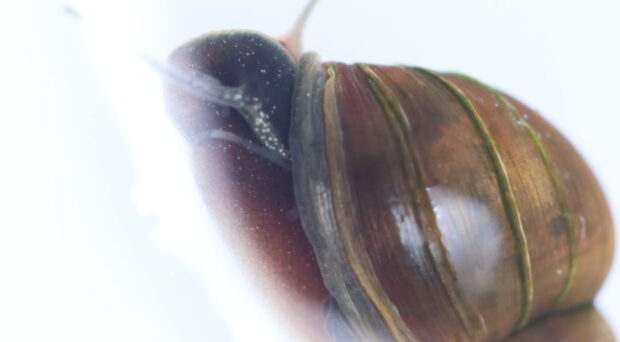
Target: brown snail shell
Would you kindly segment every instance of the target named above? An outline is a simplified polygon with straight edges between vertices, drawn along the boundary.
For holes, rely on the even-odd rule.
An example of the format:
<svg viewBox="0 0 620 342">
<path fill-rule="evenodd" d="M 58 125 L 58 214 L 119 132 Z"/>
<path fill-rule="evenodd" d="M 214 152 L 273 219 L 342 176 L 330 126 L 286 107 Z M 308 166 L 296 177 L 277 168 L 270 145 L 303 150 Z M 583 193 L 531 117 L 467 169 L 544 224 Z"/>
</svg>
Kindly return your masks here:
<svg viewBox="0 0 620 342">
<path fill-rule="evenodd" d="M 612 330 L 600 313 L 591 307 L 587 306 L 569 310 L 546 317 L 533 323 L 525 329 L 501 342 L 532 342 L 565 341 L 569 342 L 576 341 L 586 341 L 615 342 L 616 339 Z"/>
<path fill-rule="evenodd" d="M 599 185 L 579 155 L 562 136 L 534 112 L 513 99 L 464 76 L 441 74 L 419 68 L 319 63 L 314 55 L 303 57 L 297 82 L 298 94 L 313 93 L 310 97 L 300 96 L 293 113 L 292 138 L 293 176 L 304 229 L 315 247 L 327 286 L 356 334 L 375 340 L 415 341 L 492 340 L 504 336 L 540 315 L 591 300 L 602 284 L 612 259 L 613 237 L 609 212 Z"/>
<path fill-rule="evenodd" d="M 252 91 L 266 84 L 295 84 L 288 90 L 257 92 L 262 102 L 277 97 L 293 99 L 269 105 L 280 108 L 266 115 L 291 154 L 292 174 L 273 163 L 276 158 L 250 147 L 266 142 L 238 111 L 171 87 L 170 95 L 174 119 L 196 145 L 197 179 L 204 190 L 207 203 L 216 212 L 228 214 L 231 228 L 262 250 L 267 262 L 283 280 L 283 287 L 312 302 L 322 301 L 328 290 L 331 297 L 325 318 L 331 339 L 338 341 L 496 341 L 543 315 L 591 301 L 606 277 L 613 253 L 613 232 L 609 210 L 599 185 L 588 166 L 563 136 L 532 110 L 511 97 L 467 77 L 400 66 L 349 65 L 319 62 L 315 54 L 305 54 L 300 61 L 284 60 L 281 47 L 263 35 L 244 32 L 228 32 L 196 39 L 174 52 L 172 62 L 199 74 L 209 74 L 230 87 L 249 84 Z M 271 56 L 279 56 L 282 63 L 268 66 L 282 71 L 263 80 L 264 60 L 251 55 L 252 67 L 241 58 L 248 50 L 272 61 Z M 211 136 L 198 142 L 192 138 L 214 128 L 255 143 L 251 145 Z M 290 216 L 290 210 L 296 207 L 301 221 Z"/>
</svg>

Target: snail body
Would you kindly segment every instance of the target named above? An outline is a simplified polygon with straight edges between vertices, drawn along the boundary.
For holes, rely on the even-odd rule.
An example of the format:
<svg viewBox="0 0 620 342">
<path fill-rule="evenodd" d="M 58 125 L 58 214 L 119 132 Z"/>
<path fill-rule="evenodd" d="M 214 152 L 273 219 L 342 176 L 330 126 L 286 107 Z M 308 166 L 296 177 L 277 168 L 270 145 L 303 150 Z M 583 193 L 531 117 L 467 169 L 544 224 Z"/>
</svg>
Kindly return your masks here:
<svg viewBox="0 0 620 342">
<path fill-rule="evenodd" d="M 201 88 L 183 81 L 170 84 L 171 111 L 175 121 L 205 160 L 213 161 L 196 178 L 211 177 L 205 189 L 216 187 L 230 199 L 207 199 L 208 205 L 224 212 L 236 211 L 249 222 L 260 222 L 279 227 L 260 237 L 262 241 L 279 234 L 291 234 L 295 238 L 282 238 L 300 259 L 301 271 L 289 276 L 293 283 L 311 288 L 304 293 L 313 298 L 329 295 L 324 322 L 333 341 L 497 341 L 541 316 L 591 301 L 606 277 L 613 254 L 613 230 L 609 211 L 599 184 L 585 162 L 562 135 L 531 109 L 509 96 L 468 77 L 402 66 L 351 65 L 321 62 L 316 54 L 306 53 L 297 61 L 282 44 L 261 34 L 244 31 L 226 31 L 200 37 L 178 48 L 171 56 L 171 64 L 190 77 L 208 77 L 204 83 L 218 90 L 201 97 Z M 300 218 L 290 218 L 290 208 L 296 208 Z"/>
</svg>

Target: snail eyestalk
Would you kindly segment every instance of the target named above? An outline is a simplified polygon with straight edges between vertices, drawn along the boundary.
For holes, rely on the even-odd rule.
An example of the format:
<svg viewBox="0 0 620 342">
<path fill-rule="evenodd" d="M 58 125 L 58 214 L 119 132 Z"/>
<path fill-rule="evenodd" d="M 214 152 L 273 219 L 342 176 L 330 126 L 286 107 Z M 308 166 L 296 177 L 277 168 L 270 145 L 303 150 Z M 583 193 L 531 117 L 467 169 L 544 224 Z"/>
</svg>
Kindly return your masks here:
<svg viewBox="0 0 620 342">
<path fill-rule="evenodd" d="M 305 26 L 309 17 L 318 1 L 319 0 L 310 0 L 304 9 L 295 22 L 292 28 L 284 35 L 278 38 L 278 39 L 287 49 L 291 54 L 296 62 L 301 55 L 302 51 L 302 47 L 301 40 Z"/>
</svg>

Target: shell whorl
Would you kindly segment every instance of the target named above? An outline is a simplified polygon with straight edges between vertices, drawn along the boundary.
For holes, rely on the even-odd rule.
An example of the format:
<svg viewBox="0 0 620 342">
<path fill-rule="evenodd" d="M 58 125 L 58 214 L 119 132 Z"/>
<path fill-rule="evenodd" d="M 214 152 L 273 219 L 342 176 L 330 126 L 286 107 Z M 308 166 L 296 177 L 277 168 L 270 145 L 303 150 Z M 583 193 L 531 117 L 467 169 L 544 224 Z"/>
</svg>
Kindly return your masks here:
<svg viewBox="0 0 620 342">
<path fill-rule="evenodd" d="M 510 97 L 468 77 L 399 66 L 346 65 L 337 63 L 319 63 L 315 54 L 302 57 L 294 102 L 291 146 L 296 195 L 305 232 L 313 243 L 327 287 L 354 331 L 365 340 L 424 341 L 486 341 L 505 336 L 543 314 L 590 301 L 597 292 L 609 267 L 613 247 L 611 221 L 603 194 L 592 173 L 569 143 L 537 114 Z M 583 266 L 596 263 L 596 270 Z"/>
</svg>

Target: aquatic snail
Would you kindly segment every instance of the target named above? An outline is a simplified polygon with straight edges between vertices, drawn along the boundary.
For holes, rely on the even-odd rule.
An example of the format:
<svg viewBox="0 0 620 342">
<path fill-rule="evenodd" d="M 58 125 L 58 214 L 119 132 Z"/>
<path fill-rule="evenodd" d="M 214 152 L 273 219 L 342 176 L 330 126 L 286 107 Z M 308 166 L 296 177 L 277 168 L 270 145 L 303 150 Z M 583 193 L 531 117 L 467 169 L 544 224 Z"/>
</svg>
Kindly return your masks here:
<svg viewBox="0 0 620 342">
<path fill-rule="evenodd" d="M 298 37 L 304 16 L 292 33 L 280 41 L 251 31 L 222 31 L 201 36 L 179 47 L 170 57 L 171 65 L 166 71 L 170 112 L 179 128 L 193 145 L 197 180 L 209 208 L 229 218 L 230 227 L 261 251 L 267 265 L 279 275 L 283 287 L 308 301 L 323 302 L 318 320 L 331 341 L 498 341 L 541 316 L 590 302 L 604 281 L 612 259 L 614 239 L 610 212 L 597 180 L 579 154 L 561 134 L 534 111 L 512 97 L 470 77 L 415 67 L 322 62 L 315 53 L 300 54 Z"/>
</svg>

